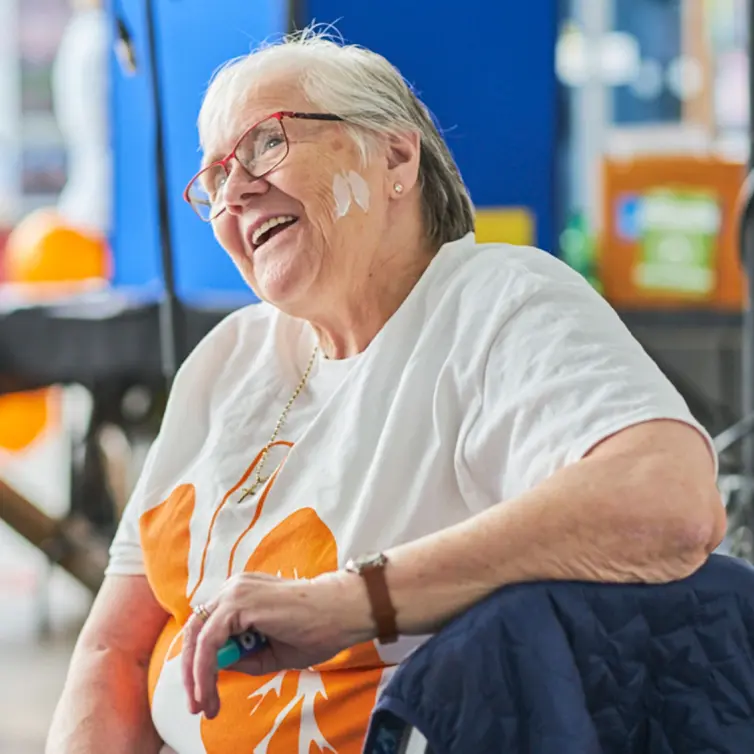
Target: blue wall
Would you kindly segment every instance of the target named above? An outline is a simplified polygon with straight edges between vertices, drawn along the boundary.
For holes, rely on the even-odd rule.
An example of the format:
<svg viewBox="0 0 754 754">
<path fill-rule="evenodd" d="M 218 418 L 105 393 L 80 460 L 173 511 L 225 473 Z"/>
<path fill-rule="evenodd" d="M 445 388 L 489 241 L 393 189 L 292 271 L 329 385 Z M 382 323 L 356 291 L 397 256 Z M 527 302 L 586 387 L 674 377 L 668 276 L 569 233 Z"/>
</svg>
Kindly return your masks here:
<svg viewBox="0 0 754 754">
<path fill-rule="evenodd" d="M 216 291 L 240 291 L 246 288 L 232 263 L 215 241 L 209 226 L 201 222 L 182 198 L 183 189 L 199 165 L 197 122 L 202 97 L 212 73 L 226 60 L 249 52 L 253 45 L 288 30 L 288 4 L 282 0 L 253 0 L 234 0 L 153 0 L 165 128 L 166 163 L 175 264 L 176 289 L 182 298 L 197 298 Z M 114 231 L 112 241 L 115 263 L 115 285 L 162 287 L 154 160 L 154 121 L 149 78 L 144 0 L 111 0 L 111 12 L 121 15 L 133 36 L 140 65 L 136 76 L 126 75 L 113 55 L 111 90 L 115 163 Z"/>
<path fill-rule="evenodd" d="M 556 86 L 554 57 L 556 33 L 556 0 L 423 0 L 307 0 L 308 17 L 322 23 L 336 22 L 342 36 L 379 52 L 399 68 L 437 118 L 477 206 L 523 205 L 533 210 L 538 225 L 537 244 L 553 249 L 553 204 L 556 125 Z"/>
<path fill-rule="evenodd" d="M 478 207 L 515 205 L 528 207 L 536 217 L 538 244 L 553 249 L 553 207 L 556 88 L 554 69 L 556 0 L 468 0 L 462 4 L 443 0 L 307 0 L 304 21 L 333 22 L 345 38 L 381 52 L 399 68 L 436 115 Z M 198 162 L 196 124 L 202 94 L 212 73 L 224 60 L 247 52 L 253 44 L 287 29 L 288 3 L 281 0 L 179 0 L 156 0 L 158 49 L 166 122 L 166 153 L 178 293 L 188 299 L 214 291 L 241 291 L 245 287 L 231 263 L 214 241 L 209 228 L 197 220 L 180 195 Z M 116 285 L 161 285 L 153 161 L 153 115 L 149 92 L 143 0 L 112 0 L 111 9 L 120 13 L 133 33 L 142 67 L 136 76 L 127 77 L 113 60 L 113 104 L 116 189 L 113 245 L 116 263 Z"/>
</svg>

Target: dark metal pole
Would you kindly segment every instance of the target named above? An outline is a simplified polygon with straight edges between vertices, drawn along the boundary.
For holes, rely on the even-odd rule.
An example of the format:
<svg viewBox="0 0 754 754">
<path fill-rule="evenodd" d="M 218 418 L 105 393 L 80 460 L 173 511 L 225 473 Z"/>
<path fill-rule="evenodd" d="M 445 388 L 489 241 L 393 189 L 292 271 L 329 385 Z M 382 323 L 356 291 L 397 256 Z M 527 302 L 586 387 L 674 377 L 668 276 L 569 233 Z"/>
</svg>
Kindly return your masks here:
<svg viewBox="0 0 754 754">
<path fill-rule="evenodd" d="M 742 373 L 741 402 L 741 412 L 743 417 L 750 417 L 754 411 L 754 311 L 752 307 L 752 281 L 754 281 L 754 257 L 751 210 L 751 173 L 747 178 L 744 188 L 743 195 L 740 235 L 742 261 L 745 273 L 744 278 L 745 292 L 742 316 L 741 345 Z M 742 441 L 742 470 L 749 479 L 754 475 L 754 439 L 750 434 Z"/>
<path fill-rule="evenodd" d="M 749 140 L 750 148 L 748 164 L 750 169 L 754 168 L 754 8 L 750 2 L 745 4 L 748 23 L 748 36 L 747 41 L 749 78 L 748 82 L 749 88 Z"/>
<path fill-rule="evenodd" d="M 165 134 L 160 79 L 159 60 L 156 41 L 157 17 L 153 0 L 145 0 L 152 101 L 153 101 L 155 134 L 154 135 L 154 160 L 157 191 L 161 261 L 165 289 L 160 308 L 160 337 L 163 374 L 169 387 L 183 358 L 182 308 L 176 294 L 175 286 L 173 248 L 168 195 L 168 185 L 165 158 Z"/>
<path fill-rule="evenodd" d="M 754 165 L 754 12 L 751 5 L 747 3 L 748 29 L 749 104 L 749 173 L 742 192 L 740 223 L 740 252 L 744 270 L 746 291 L 742 321 L 741 345 L 742 363 L 742 374 L 741 407 L 743 416 L 748 418 L 754 411 L 754 311 L 752 301 L 752 292 L 754 288 L 754 214 L 751 209 L 754 198 L 752 191 L 752 169 Z M 742 444 L 742 465 L 745 475 L 750 479 L 754 474 L 754 439 L 750 434 Z"/>
<path fill-rule="evenodd" d="M 288 0 L 288 25 L 287 32 L 290 33 L 303 29 L 306 24 L 306 20 L 305 16 L 307 12 L 306 0 Z"/>
</svg>

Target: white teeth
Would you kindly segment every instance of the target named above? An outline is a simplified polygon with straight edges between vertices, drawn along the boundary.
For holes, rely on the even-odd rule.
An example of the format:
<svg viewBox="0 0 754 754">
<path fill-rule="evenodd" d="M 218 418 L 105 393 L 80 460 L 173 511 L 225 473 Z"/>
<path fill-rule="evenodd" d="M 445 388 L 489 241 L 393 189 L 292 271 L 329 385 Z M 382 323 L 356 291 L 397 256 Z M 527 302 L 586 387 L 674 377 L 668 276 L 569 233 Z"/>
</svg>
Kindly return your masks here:
<svg viewBox="0 0 754 754">
<path fill-rule="evenodd" d="M 259 227 L 255 230 L 252 236 L 252 242 L 254 246 L 258 245 L 261 238 L 270 230 L 278 225 L 296 220 L 295 216 L 277 216 L 267 220 Z"/>
</svg>

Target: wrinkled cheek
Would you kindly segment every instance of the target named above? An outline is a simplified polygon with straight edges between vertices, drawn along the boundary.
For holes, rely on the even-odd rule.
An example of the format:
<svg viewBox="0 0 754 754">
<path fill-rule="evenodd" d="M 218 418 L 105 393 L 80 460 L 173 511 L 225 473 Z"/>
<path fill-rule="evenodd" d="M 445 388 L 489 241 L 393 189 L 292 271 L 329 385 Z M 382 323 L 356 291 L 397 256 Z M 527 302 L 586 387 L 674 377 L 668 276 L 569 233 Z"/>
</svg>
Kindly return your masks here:
<svg viewBox="0 0 754 754">
<path fill-rule="evenodd" d="M 332 238 L 336 221 L 339 215 L 336 198 L 331 187 L 330 189 L 318 191 L 307 213 L 308 218 L 319 235 L 326 241 L 330 241 Z"/>
</svg>

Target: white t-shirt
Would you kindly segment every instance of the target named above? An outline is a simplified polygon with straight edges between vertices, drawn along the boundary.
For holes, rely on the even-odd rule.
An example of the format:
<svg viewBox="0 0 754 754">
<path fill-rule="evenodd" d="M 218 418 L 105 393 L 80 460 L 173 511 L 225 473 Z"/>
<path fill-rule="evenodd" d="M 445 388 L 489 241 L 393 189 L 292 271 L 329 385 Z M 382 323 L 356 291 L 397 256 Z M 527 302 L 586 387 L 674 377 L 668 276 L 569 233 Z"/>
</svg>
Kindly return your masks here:
<svg viewBox="0 0 754 754">
<path fill-rule="evenodd" d="M 541 250 L 503 245 L 476 245 L 471 235 L 443 247 L 400 308 L 361 355 L 341 363 L 317 358 L 309 382 L 291 408 L 279 439 L 296 445 L 276 447 L 267 462 L 266 474 L 286 459 L 263 493 L 238 504 L 242 489 L 253 480 L 251 466 L 305 370 L 316 342 L 310 326 L 261 303 L 229 315 L 191 354 L 176 379 L 162 426 L 112 546 L 109 574 L 147 574 L 155 594 L 172 616 L 153 651 L 149 687 L 154 721 L 164 740 L 181 754 L 254 751 L 258 754 L 309 752 L 310 741 L 341 754 L 359 754 L 370 711 L 391 670 L 421 639 L 406 639 L 384 648 L 368 642 L 313 670 L 254 679 L 228 670 L 220 673 L 221 714 L 212 722 L 189 716 L 180 679 L 180 629 L 194 606 L 213 598 L 228 575 L 249 569 L 302 579 L 342 566 L 349 557 L 398 545 L 459 522 L 484 509 L 517 496 L 584 455 L 601 440 L 630 425 L 661 417 L 697 425 L 679 394 L 626 329 L 609 305 L 576 273 Z"/>
</svg>

